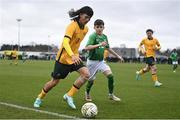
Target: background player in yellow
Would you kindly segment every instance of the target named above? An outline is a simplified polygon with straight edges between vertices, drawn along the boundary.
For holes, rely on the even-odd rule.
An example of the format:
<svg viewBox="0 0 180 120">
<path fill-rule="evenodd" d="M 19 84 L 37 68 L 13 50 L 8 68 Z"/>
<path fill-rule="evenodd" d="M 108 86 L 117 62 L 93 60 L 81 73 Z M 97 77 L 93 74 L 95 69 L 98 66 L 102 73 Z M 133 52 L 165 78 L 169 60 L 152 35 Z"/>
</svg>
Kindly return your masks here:
<svg viewBox="0 0 180 120">
<path fill-rule="evenodd" d="M 12 65 L 14 63 L 16 66 L 18 63 L 18 54 L 16 49 L 15 49 L 11 52 L 10 59 L 12 59 L 11 63 L 9 64 Z"/>
<path fill-rule="evenodd" d="M 104 53 L 104 60 L 106 61 L 109 55 L 109 54 L 108 50 L 105 50 Z"/>
<path fill-rule="evenodd" d="M 64 79 L 71 72 L 76 71 L 80 74 L 79 78 L 75 81 L 72 87 L 63 97 L 63 98 L 72 109 L 76 109 L 76 107 L 73 101 L 73 95 L 78 92 L 79 88 L 89 79 L 89 70 L 83 65 L 82 61 L 79 57 L 79 55 L 78 50 L 81 42 L 85 36 L 88 31 L 88 29 L 86 25 L 90 20 L 93 15 L 93 11 L 91 7 L 86 6 L 76 11 L 73 9 L 70 10 L 69 13 L 70 16 L 73 21 L 69 24 L 66 30 L 62 45 L 61 46 L 57 54 L 55 63 L 54 70 L 51 75 L 52 79 L 44 85 L 44 86 L 41 92 L 36 99 L 34 103 L 34 107 L 40 107 L 42 100 L 49 91 L 55 86 L 59 83 L 60 79 Z"/>
<path fill-rule="evenodd" d="M 156 59 L 155 57 L 156 51 L 161 49 L 161 48 L 160 44 L 158 40 L 152 36 L 153 34 L 153 30 L 151 29 L 147 29 L 146 31 L 147 37 L 142 40 L 139 46 L 139 51 L 143 54 L 144 54 L 146 61 L 146 66 L 142 69 L 141 70 L 136 72 L 136 79 L 139 80 L 141 74 L 142 76 L 145 73 L 150 71 L 151 70 L 152 75 L 152 79 L 154 82 L 156 87 L 158 87 L 162 85 L 163 84 L 158 81 L 157 72 L 157 68 L 155 64 L 155 59 Z"/>
</svg>

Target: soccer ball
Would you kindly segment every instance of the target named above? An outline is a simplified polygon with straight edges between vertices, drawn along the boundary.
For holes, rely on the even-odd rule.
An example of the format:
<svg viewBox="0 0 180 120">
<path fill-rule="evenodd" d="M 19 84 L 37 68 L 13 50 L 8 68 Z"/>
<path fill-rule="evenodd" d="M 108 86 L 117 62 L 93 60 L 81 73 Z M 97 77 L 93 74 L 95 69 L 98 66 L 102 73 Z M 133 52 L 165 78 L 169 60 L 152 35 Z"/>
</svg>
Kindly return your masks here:
<svg viewBox="0 0 180 120">
<path fill-rule="evenodd" d="M 89 102 L 87 103 L 86 103 L 82 106 L 81 111 L 81 112 L 83 116 L 83 117 L 88 118 L 93 118 L 97 115 L 98 111 L 97 106 L 93 103 Z"/>
</svg>

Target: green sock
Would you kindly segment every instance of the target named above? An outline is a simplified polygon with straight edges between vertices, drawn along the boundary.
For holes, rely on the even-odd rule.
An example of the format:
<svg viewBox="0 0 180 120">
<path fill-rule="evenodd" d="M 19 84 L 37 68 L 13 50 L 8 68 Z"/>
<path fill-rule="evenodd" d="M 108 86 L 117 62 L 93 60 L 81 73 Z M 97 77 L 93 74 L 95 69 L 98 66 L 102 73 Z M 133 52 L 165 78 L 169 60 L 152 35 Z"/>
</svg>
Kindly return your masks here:
<svg viewBox="0 0 180 120">
<path fill-rule="evenodd" d="M 95 81 L 88 81 L 87 85 L 86 86 L 86 91 L 88 95 L 89 93 L 91 88 L 94 82 Z"/>
<path fill-rule="evenodd" d="M 175 70 L 175 65 L 173 65 L 173 70 Z"/>
<path fill-rule="evenodd" d="M 173 70 L 175 70 L 177 68 L 176 65 L 173 65 Z"/>
<path fill-rule="evenodd" d="M 177 69 L 178 65 L 175 65 L 175 69 Z"/>
<path fill-rule="evenodd" d="M 108 84 L 109 92 L 111 95 L 113 93 L 114 85 L 114 79 L 112 74 L 111 74 L 107 76 L 108 80 Z"/>
</svg>

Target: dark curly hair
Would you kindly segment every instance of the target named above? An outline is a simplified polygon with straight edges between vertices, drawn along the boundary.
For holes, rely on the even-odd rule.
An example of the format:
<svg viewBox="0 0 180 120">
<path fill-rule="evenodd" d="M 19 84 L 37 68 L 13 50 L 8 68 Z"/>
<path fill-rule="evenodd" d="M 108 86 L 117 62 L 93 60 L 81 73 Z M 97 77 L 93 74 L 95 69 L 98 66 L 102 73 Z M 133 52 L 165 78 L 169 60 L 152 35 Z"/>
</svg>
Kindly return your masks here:
<svg viewBox="0 0 180 120">
<path fill-rule="evenodd" d="M 155 32 L 151 29 L 147 29 L 146 31 L 147 32 L 145 33 L 150 32 L 154 33 Z"/>
</svg>

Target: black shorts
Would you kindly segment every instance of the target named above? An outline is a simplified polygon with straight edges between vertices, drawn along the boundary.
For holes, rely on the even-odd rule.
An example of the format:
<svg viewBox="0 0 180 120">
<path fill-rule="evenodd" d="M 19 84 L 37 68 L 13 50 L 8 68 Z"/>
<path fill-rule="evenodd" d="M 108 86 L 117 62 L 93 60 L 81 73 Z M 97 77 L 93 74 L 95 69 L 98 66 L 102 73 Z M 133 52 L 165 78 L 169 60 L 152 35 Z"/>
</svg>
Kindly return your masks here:
<svg viewBox="0 0 180 120">
<path fill-rule="evenodd" d="M 151 66 L 155 65 L 155 58 L 153 57 L 147 57 L 146 59 L 145 57 L 146 63 L 147 64 Z"/>
<path fill-rule="evenodd" d="M 51 76 L 55 79 L 62 79 L 66 78 L 67 75 L 71 72 L 76 71 L 85 66 L 82 62 L 78 65 L 73 65 L 75 64 L 69 65 L 64 64 L 57 62 L 59 61 L 56 61 L 54 66 L 54 70 L 51 74 Z"/>
<path fill-rule="evenodd" d="M 15 60 L 16 58 L 17 57 L 12 57 L 14 56 L 10 57 L 11 60 Z"/>
</svg>

